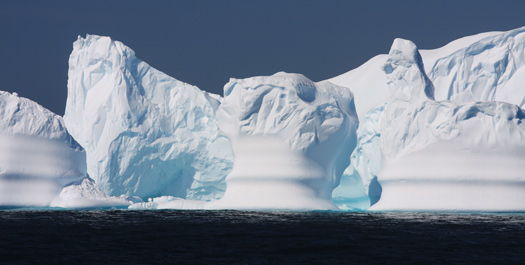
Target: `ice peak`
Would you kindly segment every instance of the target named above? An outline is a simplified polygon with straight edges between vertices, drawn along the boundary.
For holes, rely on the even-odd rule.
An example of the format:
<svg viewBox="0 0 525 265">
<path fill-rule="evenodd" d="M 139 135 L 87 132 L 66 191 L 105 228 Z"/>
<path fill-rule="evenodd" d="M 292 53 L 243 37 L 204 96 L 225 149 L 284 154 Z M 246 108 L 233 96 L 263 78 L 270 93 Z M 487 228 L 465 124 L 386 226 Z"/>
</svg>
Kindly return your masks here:
<svg viewBox="0 0 525 265">
<path fill-rule="evenodd" d="M 432 83 L 425 74 L 422 58 L 417 49 L 417 46 L 411 41 L 398 38 L 394 40 L 394 41 L 388 56 L 388 58 L 383 67 L 383 69 L 387 76 L 387 82 L 390 88 L 389 90 L 390 100 L 394 99 L 402 101 L 415 103 L 424 101 L 430 99 L 434 100 L 434 87 Z"/>
<path fill-rule="evenodd" d="M 80 146 L 69 134 L 65 127 L 63 119 L 59 116 L 35 102 L 29 99 L 20 96 L 16 93 L 11 93 L 0 90 L 0 133 L 12 136 L 33 136 L 38 138 L 49 139 L 65 143 L 70 147 L 77 150 L 83 150 Z"/>
<path fill-rule="evenodd" d="M 231 151 L 225 138 L 218 131 L 215 121 L 215 110 L 220 103 L 220 98 L 204 93 L 198 88 L 175 79 L 153 68 L 136 57 L 134 51 L 123 44 L 108 37 L 88 35 L 75 41 L 69 61 L 68 95 L 64 119 L 71 133 L 87 151 L 88 174 L 100 185 L 102 190 L 112 195 L 134 195 L 144 198 L 166 195 L 204 199 L 216 198 L 222 193 L 221 186 L 222 181 L 231 164 Z"/>
</svg>

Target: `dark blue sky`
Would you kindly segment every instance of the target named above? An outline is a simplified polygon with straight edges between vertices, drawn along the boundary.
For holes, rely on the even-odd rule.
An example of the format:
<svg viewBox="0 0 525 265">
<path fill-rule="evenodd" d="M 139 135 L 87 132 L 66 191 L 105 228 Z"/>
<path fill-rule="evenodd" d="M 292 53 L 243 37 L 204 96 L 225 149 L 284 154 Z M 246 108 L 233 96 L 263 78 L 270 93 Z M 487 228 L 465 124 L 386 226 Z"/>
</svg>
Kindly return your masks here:
<svg viewBox="0 0 525 265">
<path fill-rule="evenodd" d="M 39 103 L 60 115 L 64 112 L 67 89 L 68 58 L 77 36 L 87 34 L 108 35 L 134 49 L 137 56 L 154 67 L 182 81 L 199 86 L 201 89 L 221 94 L 223 86 L 230 77 L 242 78 L 257 75 L 269 75 L 279 71 L 299 72 L 316 81 L 335 76 L 357 67 L 376 54 L 387 53 L 394 38 L 400 37 L 412 40 L 421 48 L 437 48 L 457 38 L 482 32 L 517 28 L 525 25 L 525 1 L 485 0 L 439 1 L 341 1 L 335 0 L 313 1 L 308 0 L 274 1 L 127 1 L 0 1 L 0 90 L 16 92 Z"/>
</svg>

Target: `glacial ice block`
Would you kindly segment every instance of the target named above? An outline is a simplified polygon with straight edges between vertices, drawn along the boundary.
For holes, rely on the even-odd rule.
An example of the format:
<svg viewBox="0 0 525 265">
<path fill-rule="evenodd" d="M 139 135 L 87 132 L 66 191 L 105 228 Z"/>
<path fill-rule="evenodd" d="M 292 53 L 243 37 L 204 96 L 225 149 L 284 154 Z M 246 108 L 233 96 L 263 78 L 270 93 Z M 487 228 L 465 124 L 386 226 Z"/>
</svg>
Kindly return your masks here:
<svg viewBox="0 0 525 265">
<path fill-rule="evenodd" d="M 51 207 L 56 207 L 72 209 L 101 208 L 113 208 L 117 207 L 122 208 L 127 208 L 130 204 L 143 202 L 140 198 L 136 197 L 122 196 L 109 196 L 102 191 L 91 178 L 86 177 L 82 179 L 64 187 L 58 195 L 53 200 L 50 204 Z"/>
<path fill-rule="evenodd" d="M 225 85 L 223 101 L 217 112 L 218 127 L 230 139 L 235 157 L 233 169 L 226 178 L 227 187 L 223 197 L 219 200 L 210 202 L 203 207 L 209 209 L 277 209 L 300 210 L 337 210 L 332 201 L 332 190 L 339 184 L 340 176 L 349 163 L 349 157 L 356 144 L 356 130 L 358 123 L 353 100 L 353 94 L 347 89 L 325 82 L 315 83 L 301 75 L 280 72 L 272 76 L 263 76 L 244 79 L 232 79 Z"/>
<path fill-rule="evenodd" d="M 519 106 L 503 102 L 485 101 L 466 103 L 457 103 L 453 101 L 434 101 L 434 86 L 424 71 L 423 63 L 415 45 L 407 40 L 395 39 L 384 67 L 389 87 L 389 95 L 382 119 L 381 146 L 384 162 L 378 178 L 383 190 L 380 201 L 371 207 L 371 210 L 481 211 L 525 211 L 525 112 Z"/>
<path fill-rule="evenodd" d="M 0 206 L 7 207 L 17 207 L 30 206 L 47 207 L 59 194 L 63 188 L 86 177 L 85 152 L 68 133 L 61 117 L 44 108 L 31 100 L 6 92 L 0 91 Z"/>
<path fill-rule="evenodd" d="M 525 91 L 524 87 L 525 73 L 525 27 L 503 32 L 489 32 L 465 37 L 455 40 L 440 48 L 431 50 L 420 50 L 426 74 L 435 87 L 434 96 L 436 100 L 450 100 L 457 103 L 466 103 L 480 101 L 500 101 L 518 105 L 523 109 L 525 102 Z M 371 59 L 360 67 L 328 80 L 335 84 L 350 88 L 356 98 L 356 107 L 360 122 L 360 127 L 358 131 L 358 145 L 352 156 L 352 164 L 345 172 L 342 178 L 342 184 L 347 184 L 360 182 L 354 178 L 359 176 L 365 187 L 360 187 L 366 191 L 375 186 L 377 174 L 381 169 L 381 150 L 378 143 L 381 136 L 381 131 L 379 119 L 382 115 L 382 108 L 387 100 L 388 92 L 387 80 L 382 68 L 389 56 L 382 54 Z M 355 195 L 359 187 L 347 186 L 338 187 L 335 193 L 339 196 L 336 201 L 349 203 L 356 200 Z M 373 193 L 368 198 L 372 205 L 379 194 Z M 354 207 L 358 206 L 353 202 Z"/>
<path fill-rule="evenodd" d="M 369 111 L 365 117 L 361 119 L 357 131 L 357 145 L 353 151 L 351 157 L 351 163 L 344 172 L 341 180 L 341 184 L 333 191 L 333 198 L 338 207 L 342 209 L 366 210 L 378 201 L 383 190 L 377 181 L 377 176 L 381 168 L 382 158 L 380 145 L 381 127 L 381 122 L 384 110 L 385 104 L 380 106 Z"/>
<path fill-rule="evenodd" d="M 196 87 L 177 80 L 153 68 L 136 57 L 134 51 L 119 42 L 106 37 L 88 35 L 84 38 L 79 37 L 74 44 L 69 60 L 68 95 L 64 119 L 70 133 L 83 146 L 87 153 L 87 171 L 105 193 L 118 196 L 123 195 L 138 196 L 144 199 L 166 195 L 184 198 L 208 200 L 220 197 L 224 190 L 224 178 L 231 168 L 233 159 L 230 145 L 227 138 L 220 134 L 215 122 L 215 110 L 220 103 L 220 97 L 205 93 Z"/>
</svg>

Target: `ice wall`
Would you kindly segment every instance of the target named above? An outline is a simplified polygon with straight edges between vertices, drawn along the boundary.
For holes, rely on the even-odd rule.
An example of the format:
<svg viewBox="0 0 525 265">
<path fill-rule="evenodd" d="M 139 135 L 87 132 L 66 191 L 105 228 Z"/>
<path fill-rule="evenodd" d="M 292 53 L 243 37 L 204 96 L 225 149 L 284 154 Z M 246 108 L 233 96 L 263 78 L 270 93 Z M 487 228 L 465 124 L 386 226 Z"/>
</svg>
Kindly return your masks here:
<svg viewBox="0 0 525 265">
<path fill-rule="evenodd" d="M 500 101 L 514 104 L 525 108 L 525 27 L 497 34 L 480 40 L 438 59 L 431 68 L 427 69 L 427 73 L 436 88 L 436 99 L 441 100 L 446 99 L 461 103 L 480 101 Z"/>
<path fill-rule="evenodd" d="M 157 70 L 135 57 L 135 53 L 120 42 L 101 36 L 89 35 L 79 39 L 73 44 L 73 51 L 70 56 L 69 64 L 68 96 L 64 119 L 71 134 L 87 151 L 87 169 L 89 174 L 105 192 L 111 195 L 135 195 L 144 199 L 166 195 L 186 198 L 207 200 L 220 197 L 224 190 L 224 178 L 230 170 L 233 161 L 230 144 L 226 138 L 219 133 L 215 121 L 215 110 L 220 103 L 220 97 L 204 93 L 196 87 L 179 81 Z"/>
<path fill-rule="evenodd" d="M 434 96 L 437 100 L 451 100 L 458 103 L 474 102 L 479 100 L 490 101 L 501 101 L 518 105 L 523 108 L 525 97 L 523 83 L 525 75 L 524 45 L 525 27 L 505 32 L 488 32 L 462 38 L 454 41 L 438 49 L 420 51 L 426 72 L 435 89 Z M 385 104 L 388 94 L 388 89 L 386 77 L 381 68 L 389 57 L 385 55 L 378 55 L 358 68 L 328 80 L 336 84 L 350 88 L 356 97 L 356 106 L 360 121 L 360 127 L 358 131 L 358 146 L 352 155 L 352 165 L 345 172 L 342 179 L 343 184 L 348 179 L 360 177 L 365 186 L 375 181 L 380 168 L 381 155 L 377 153 L 381 131 L 377 125 L 382 114 L 378 110 Z M 347 190 L 349 199 L 355 199 L 350 186 L 337 188 L 340 200 L 345 196 L 343 190 Z M 370 197 L 372 205 L 378 195 L 373 193 Z"/>
<path fill-rule="evenodd" d="M 389 95 L 382 119 L 381 148 L 384 162 L 378 178 L 384 192 L 378 203 L 372 206 L 371 210 L 427 210 L 460 211 L 525 211 L 525 181 L 522 176 L 525 171 L 525 112 L 519 106 L 503 102 L 489 101 L 462 103 L 434 100 L 434 86 L 425 73 L 422 60 L 414 44 L 408 40 L 395 39 L 384 67 L 389 87 Z"/>
<path fill-rule="evenodd" d="M 0 207 L 22 207 L 26 206 L 39 207 L 47 207 L 60 193 L 63 188 L 86 177 L 85 152 L 68 133 L 60 116 L 55 114 L 32 101 L 7 92 L 0 91 Z"/>
<path fill-rule="evenodd" d="M 235 156 L 234 167 L 226 178 L 227 188 L 225 194 L 220 200 L 211 202 L 204 207 L 212 209 L 228 208 L 239 209 L 279 209 L 310 210 L 314 209 L 333 210 L 337 209 L 332 200 L 332 190 L 339 184 L 340 176 L 349 163 L 349 156 L 356 144 L 355 131 L 358 124 L 352 94 L 348 89 L 336 86 L 328 82 L 315 83 L 301 75 L 280 72 L 272 76 L 255 77 L 244 79 L 231 79 L 224 89 L 224 99 L 217 112 L 217 121 L 220 129 L 230 140 Z"/>
</svg>

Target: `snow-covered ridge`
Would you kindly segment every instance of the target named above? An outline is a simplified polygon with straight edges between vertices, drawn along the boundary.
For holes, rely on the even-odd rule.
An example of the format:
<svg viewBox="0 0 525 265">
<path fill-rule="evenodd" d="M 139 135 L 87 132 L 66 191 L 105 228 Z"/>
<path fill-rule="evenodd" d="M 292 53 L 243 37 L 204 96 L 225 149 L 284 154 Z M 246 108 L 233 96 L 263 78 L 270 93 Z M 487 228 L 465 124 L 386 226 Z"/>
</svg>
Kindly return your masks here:
<svg viewBox="0 0 525 265">
<path fill-rule="evenodd" d="M 219 197 L 224 189 L 224 177 L 231 168 L 232 155 L 228 140 L 220 134 L 215 123 L 215 110 L 221 102 L 214 96 L 204 93 L 196 87 L 177 80 L 151 67 L 136 57 L 134 52 L 123 44 L 108 37 L 87 35 L 85 39 L 80 37 L 75 41 L 69 61 L 68 95 L 64 119 L 71 134 L 87 151 L 88 173 L 106 193 L 113 195 L 134 195 L 144 198 L 169 195 L 185 198 L 210 199 Z"/>
</svg>

